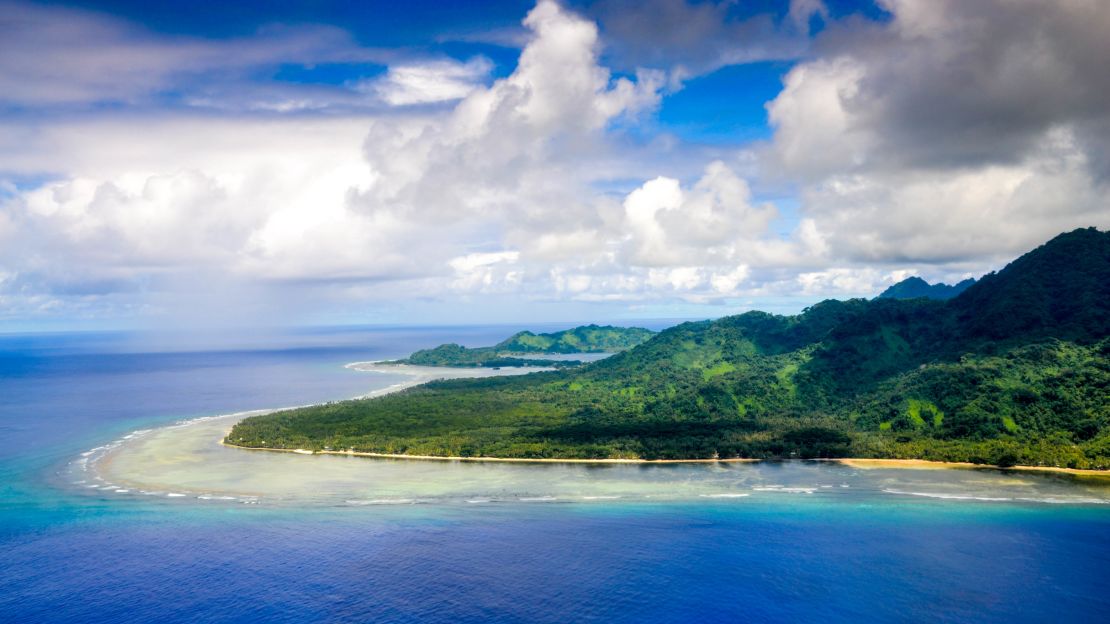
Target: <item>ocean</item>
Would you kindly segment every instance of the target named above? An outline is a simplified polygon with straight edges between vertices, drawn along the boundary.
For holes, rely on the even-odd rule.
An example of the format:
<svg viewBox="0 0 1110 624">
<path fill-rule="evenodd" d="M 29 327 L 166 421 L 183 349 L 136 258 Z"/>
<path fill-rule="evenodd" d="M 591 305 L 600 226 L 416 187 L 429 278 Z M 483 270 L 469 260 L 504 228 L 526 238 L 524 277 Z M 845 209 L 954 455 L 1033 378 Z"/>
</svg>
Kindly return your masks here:
<svg viewBox="0 0 1110 624">
<path fill-rule="evenodd" d="M 1106 622 L 1110 613 L 1110 496 L 1103 488 L 1067 478 L 985 471 L 863 471 L 817 463 L 652 466 L 484 465 L 253 453 L 220 447 L 192 468 L 187 445 L 210 440 L 203 417 L 353 397 L 406 381 L 400 376 L 354 370 L 347 363 L 397 357 L 438 343 L 490 344 L 514 332 L 518 327 L 350 328 L 214 337 L 108 333 L 0 335 L 0 620 L 15 622 L 580 622 L 914 622 Z M 86 452 L 122 441 L 125 451 L 94 477 L 77 471 Z"/>
</svg>

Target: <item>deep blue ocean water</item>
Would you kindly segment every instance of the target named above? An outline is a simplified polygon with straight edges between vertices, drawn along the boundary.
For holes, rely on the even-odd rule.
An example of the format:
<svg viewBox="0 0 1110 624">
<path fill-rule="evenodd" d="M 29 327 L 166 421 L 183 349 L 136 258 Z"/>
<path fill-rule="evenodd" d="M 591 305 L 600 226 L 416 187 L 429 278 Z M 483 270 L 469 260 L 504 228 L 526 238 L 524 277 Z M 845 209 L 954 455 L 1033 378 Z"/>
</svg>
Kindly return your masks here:
<svg viewBox="0 0 1110 624">
<path fill-rule="evenodd" d="M 610 502 L 591 504 L 426 505 L 311 509 L 184 504 L 77 493 L 58 476 L 74 455 L 134 429 L 197 416 L 350 397 L 368 390 L 366 376 L 342 367 L 346 362 L 394 357 L 445 341 L 488 345 L 516 328 L 482 328 L 318 330 L 263 337 L 239 336 L 210 343 L 119 334 L 0 336 L 0 622 L 152 622 L 335 621 L 366 622 L 715 622 L 759 621 L 1110 622 L 1110 511 L 1104 506 L 1027 505 L 896 498 L 783 498 L 761 501 Z"/>
</svg>

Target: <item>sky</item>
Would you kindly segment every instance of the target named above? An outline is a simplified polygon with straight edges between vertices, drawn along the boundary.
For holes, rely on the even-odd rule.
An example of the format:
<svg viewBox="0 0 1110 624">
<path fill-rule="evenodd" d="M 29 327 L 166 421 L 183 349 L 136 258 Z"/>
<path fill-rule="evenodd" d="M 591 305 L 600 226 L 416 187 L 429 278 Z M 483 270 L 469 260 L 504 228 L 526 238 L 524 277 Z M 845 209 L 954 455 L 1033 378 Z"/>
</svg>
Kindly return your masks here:
<svg viewBox="0 0 1110 624">
<path fill-rule="evenodd" d="M 791 314 L 825 298 L 870 297 L 909 275 L 950 283 L 993 270 L 1065 230 L 1110 226 L 1110 36 L 1110 3 L 1099 0 L 730 0 L 623 0 L 456 3 L 285 1 L 222 3 L 109 1 L 68 3 L 0 0 L 0 331 L 124 328 L 256 327 L 313 324 L 431 324 L 709 318 L 756 309 Z"/>
</svg>

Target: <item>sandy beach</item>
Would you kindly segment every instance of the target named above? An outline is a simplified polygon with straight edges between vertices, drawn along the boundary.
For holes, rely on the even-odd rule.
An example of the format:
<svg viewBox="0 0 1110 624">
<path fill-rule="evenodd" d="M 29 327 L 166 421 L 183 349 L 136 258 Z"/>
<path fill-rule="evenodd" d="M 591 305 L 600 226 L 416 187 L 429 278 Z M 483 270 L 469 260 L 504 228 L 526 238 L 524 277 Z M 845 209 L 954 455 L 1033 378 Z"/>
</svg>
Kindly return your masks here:
<svg viewBox="0 0 1110 624">
<path fill-rule="evenodd" d="M 633 458 L 602 458 L 592 459 L 570 458 L 521 458 L 442 456 L 325 450 L 315 451 L 304 449 L 281 449 L 261 447 L 248 447 L 229 444 L 220 439 L 222 445 L 242 450 L 300 454 L 305 455 L 326 455 L 430 461 L 541 463 L 624 464 L 701 464 L 724 463 L 753 463 L 765 461 L 782 461 L 745 458 L 663 459 L 654 460 Z M 1110 479 L 1110 470 L 1073 469 L 1069 468 L 1037 466 L 1017 466 L 1003 467 L 994 465 L 963 462 L 949 462 L 909 459 L 834 458 L 805 460 L 837 463 L 859 469 L 902 469 L 925 470 L 979 469 L 1066 474 L 1071 475 L 1097 477 Z"/>
<path fill-rule="evenodd" d="M 1043 466 L 1024 466 L 1020 465 L 1004 467 L 986 464 L 978 464 L 966 462 L 946 462 L 915 459 L 878 459 L 856 458 L 841 458 L 821 461 L 830 461 L 861 469 L 908 469 L 923 470 L 964 469 L 985 469 L 1030 472 L 1067 474 L 1072 475 L 1097 477 L 1110 479 L 1110 470 L 1076 469 L 1070 468 Z"/>
<path fill-rule="evenodd" d="M 222 438 L 219 443 L 229 447 L 244 450 L 304 454 L 332 455 L 392 459 L 437 461 L 485 462 L 540 463 L 626 464 L 684 464 L 707 463 L 748 463 L 759 462 L 764 460 L 747 458 L 665 459 L 654 460 L 631 458 L 626 459 L 612 458 L 585 459 L 579 458 L 524 458 L 476 457 L 420 455 L 328 450 L 314 451 L 303 449 L 281 449 L 261 447 L 248 447 L 228 444 Z"/>
</svg>

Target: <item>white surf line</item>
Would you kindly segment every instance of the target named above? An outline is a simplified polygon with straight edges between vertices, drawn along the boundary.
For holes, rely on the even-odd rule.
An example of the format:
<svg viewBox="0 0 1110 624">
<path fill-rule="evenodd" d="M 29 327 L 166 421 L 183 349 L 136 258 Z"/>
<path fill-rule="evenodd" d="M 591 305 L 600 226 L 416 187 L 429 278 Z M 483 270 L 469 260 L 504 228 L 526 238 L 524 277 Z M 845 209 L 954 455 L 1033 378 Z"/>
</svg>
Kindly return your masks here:
<svg viewBox="0 0 1110 624">
<path fill-rule="evenodd" d="M 1096 504 L 1103 505 L 1110 504 L 1110 500 L 1086 497 L 1055 497 L 1047 496 L 1042 498 L 1030 497 L 1019 497 L 1015 500 L 1048 504 Z"/>
<path fill-rule="evenodd" d="M 1008 497 L 992 497 L 978 496 L 967 494 L 955 494 L 907 491 L 890 489 L 883 489 L 882 491 L 889 494 L 924 497 L 951 500 L 971 500 L 993 502 L 1003 502 L 1012 501 L 1015 499 Z"/>
</svg>

